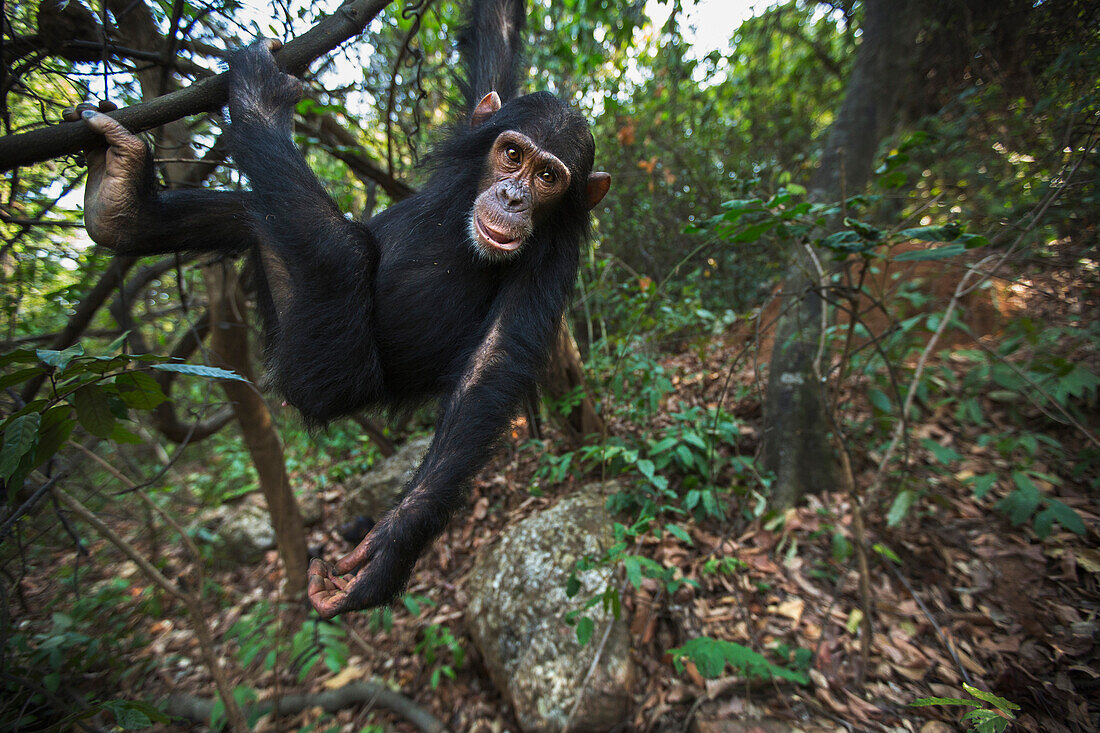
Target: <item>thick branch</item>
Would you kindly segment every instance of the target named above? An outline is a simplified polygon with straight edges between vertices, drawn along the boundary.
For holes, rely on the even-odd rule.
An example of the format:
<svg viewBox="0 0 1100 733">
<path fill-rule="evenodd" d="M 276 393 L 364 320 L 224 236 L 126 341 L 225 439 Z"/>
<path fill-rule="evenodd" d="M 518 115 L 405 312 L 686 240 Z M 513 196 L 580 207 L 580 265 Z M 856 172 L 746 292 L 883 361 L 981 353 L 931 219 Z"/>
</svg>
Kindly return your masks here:
<svg viewBox="0 0 1100 733">
<path fill-rule="evenodd" d="M 312 125 L 311 129 L 329 148 L 329 152 L 348 166 L 357 176 L 371 180 L 379 184 L 393 200 L 397 201 L 411 196 L 416 190 L 385 171 L 374 161 L 359 152 L 362 147 L 352 132 L 344 128 L 330 114 L 319 117 L 319 125 Z"/>
<path fill-rule="evenodd" d="M 289 73 L 300 74 L 315 60 L 350 38 L 358 35 L 392 0 L 348 0 L 336 11 L 301 36 L 286 44 L 276 55 L 279 65 Z M 109 113 L 131 131 L 140 132 L 191 115 L 220 109 L 226 102 L 228 91 L 228 75 L 224 73 L 193 84 L 188 87 L 148 102 Z M 75 154 L 99 142 L 98 136 L 81 122 L 59 124 L 0 139 L 0 172 L 67 154 Z"/>
</svg>

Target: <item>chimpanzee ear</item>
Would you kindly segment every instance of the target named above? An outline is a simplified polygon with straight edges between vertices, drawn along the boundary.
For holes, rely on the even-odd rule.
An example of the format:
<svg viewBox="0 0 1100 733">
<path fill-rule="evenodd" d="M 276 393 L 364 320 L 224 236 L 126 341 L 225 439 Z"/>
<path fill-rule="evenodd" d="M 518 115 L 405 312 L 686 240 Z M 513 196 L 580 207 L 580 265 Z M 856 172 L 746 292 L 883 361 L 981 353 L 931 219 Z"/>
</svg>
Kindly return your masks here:
<svg viewBox="0 0 1100 733">
<path fill-rule="evenodd" d="M 587 205 L 590 210 L 593 208 L 602 200 L 609 190 L 611 182 L 610 174 L 605 172 L 591 172 L 587 181 Z"/>
<path fill-rule="evenodd" d="M 471 127 L 476 127 L 486 121 L 501 108 L 502 104 L 499 96 L 496 91 L 491 91 L 478 103 L 471 116 Z"/>
</svg>

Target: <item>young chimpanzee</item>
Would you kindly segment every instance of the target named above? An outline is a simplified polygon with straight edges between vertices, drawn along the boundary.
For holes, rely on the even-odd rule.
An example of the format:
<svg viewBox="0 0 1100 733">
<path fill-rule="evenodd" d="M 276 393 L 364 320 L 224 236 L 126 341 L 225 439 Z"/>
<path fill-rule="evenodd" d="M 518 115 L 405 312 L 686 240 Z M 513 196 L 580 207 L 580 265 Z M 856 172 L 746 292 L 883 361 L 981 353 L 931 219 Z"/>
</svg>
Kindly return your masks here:
<svg viewBox="0 0 1100 733">
<path fill-rule="evenodd" d="M 90 152 L 85 218 L 92 239 L 120 253 L 141 254 L 191 250 L 252 250 L 262 282 L 259 287 L 272 383 L 311 425 L 372 406 L 390 407 L 439 397 L 440 407 L 435 435 L 427 455 L 396 505 L 352 552 L 332 565 L 316 559 L 310 567 L 309 597 L 323 617 L 388 603 L 403 591 L 418 555 L 439 535 L 541 373 L 572 290 L 591 208 L 609 191 L 610 175 L 593 171 L 594 143 L 585 118 L 548 92 L 515 97 L 515 60 L 524 19 L 523 0 L 474 0 L 471 20 L 460 40 L 468 76 L 463 86 L 471 112 L 468 120 L 432 153 L 433 174 L 423 190 L 363 224 L 346 219 L 311 171 L 290 137 L 294 109 L 302 84 L 278 69 L 265 41 L 234 54 L 230 61 L 229 140 L 233 158 L 251 183 L 252 191 L 157 191 L 150 154 L 143 143 L 108 116 L 87 108 L 78 111 L 88 125 L 106 137 L 107 149 Z"/>
</svg>

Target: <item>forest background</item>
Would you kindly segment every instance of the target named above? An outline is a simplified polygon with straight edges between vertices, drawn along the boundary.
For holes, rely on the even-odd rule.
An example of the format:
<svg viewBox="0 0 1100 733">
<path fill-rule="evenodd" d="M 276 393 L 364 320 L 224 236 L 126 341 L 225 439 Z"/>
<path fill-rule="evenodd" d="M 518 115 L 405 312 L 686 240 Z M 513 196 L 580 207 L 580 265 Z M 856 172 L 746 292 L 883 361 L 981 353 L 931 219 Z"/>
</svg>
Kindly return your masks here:
<svg viewBox="0 0 1100 733">
<path fill-rule="evenodd" d="M 503 533 L 579 494 L 598 491 L 610 541 L 569 565 L 558 624 L 581 651 L 568 714 L 545 729 L 573 726 L 614 623 L 628 636 L 630 670 L 617 723 L 636 729 L 740 730 L 731 725 L 924 731 L 957 719 L 982 730 L 1096 730 L 1099 679 L 1100 263 L 1097 259 L 1100 9 L 1084 0 L 761 3 L 718 49 L 693 47 L 690 1 L 531 0 L 526 27 L 525 90 L 548 89 L 578 105 L 593 122 L 598 167 L 613 173 L 613 191 L 602 204 L 541 404 L 532 404 L 474 487 L 469 508 L 421 562 L 403 604 L 323 623 L 300 604 L 307 555 L 340 553 L 365 520 L 347 501 L 431 430 L 431 410 L 391 419 L 363 414 L 312 435 L 262 387 L 262 360 L 247 273 L 225 258 L 111 258 L 82 232 L 82 132 L 59 124 L 64 107 L 109 97 L 154 146 L 164 186 L 233 188 L 243 184 L 224 150 L 218 84 L 226 53 L 260 35 L 288 40 L 289 63 L 309 82 L 296 119 L 296 141 L 344 211 L 369 217 L 424 181 L 418 165 L 458 109 L 453 42 L 463 9 L 451 1 L 375 2 L 321 3 L 257 7 L 235 2 L 2 3 L 0 191 L 0 476 L 5 488 L 0 516 L 0 718 L 5 729 L 172 727 L 172 717 L 236 728 L 538 730 L 471 630 L 472 567 Z M 260 527 L 235 545 L 230 525 Z M 346 695 L 326 709 L 325 690 Z"/>
</svg>

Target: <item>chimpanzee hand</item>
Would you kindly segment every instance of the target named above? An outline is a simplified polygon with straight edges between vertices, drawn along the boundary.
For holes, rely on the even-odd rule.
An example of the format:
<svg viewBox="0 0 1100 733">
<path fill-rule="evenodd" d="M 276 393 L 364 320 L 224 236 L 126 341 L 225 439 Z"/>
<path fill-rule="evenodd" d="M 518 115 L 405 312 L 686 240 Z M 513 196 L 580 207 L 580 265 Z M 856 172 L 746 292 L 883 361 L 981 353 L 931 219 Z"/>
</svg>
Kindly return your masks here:
<svg viewBox="0 0 1100 733">
<path fill-rule="evenodd" d="M 419 548 L 409 547 L 407 540 L 390 531 L 392 523 L 392 513 L 376 525 L 363 541 L 350 553 L 332 565 L 315 558 L 309 568 L 308 596 L 313 606 L 323 618 L 331 618 L 341 613 L 383 605 L 397 598 L 404 589 L 419 554 Z M 354 576 L 347 575 L 357 570 Z"/>
<path fill-rule="evenodd" d="M 296 104 L 302 98 L 303 85 L 300 80 L 283 72 L 278 67 L 271 53 L 281 48 L 281 41 L 271 39 L 258 41 L 232 54 L 229 60 L 229 108 L 232 124 L 237 125 L 261 124 L 273 126 L 289 134 L 293 120 L 293 114 Z"/>
<path fill-rule="evenodd" d="M 104 100 L 97 106 L 86 102 L 65 110 L 62 117 L 67 121 L 83 120 L 88 127 L 104 136 L 106 144 L 85 150 L 88 172 L 85 190 L 85 222 L 89 236 L 100 245 L 113 249 L 119 249 L 123 242 L 134 233 L 138 214 L 153 193 L 151 160 L 148 148 L 142 140 L 131 133 L 117 121 L 103 113 L 117 109 L 116 105 Z"/>
</svg>

